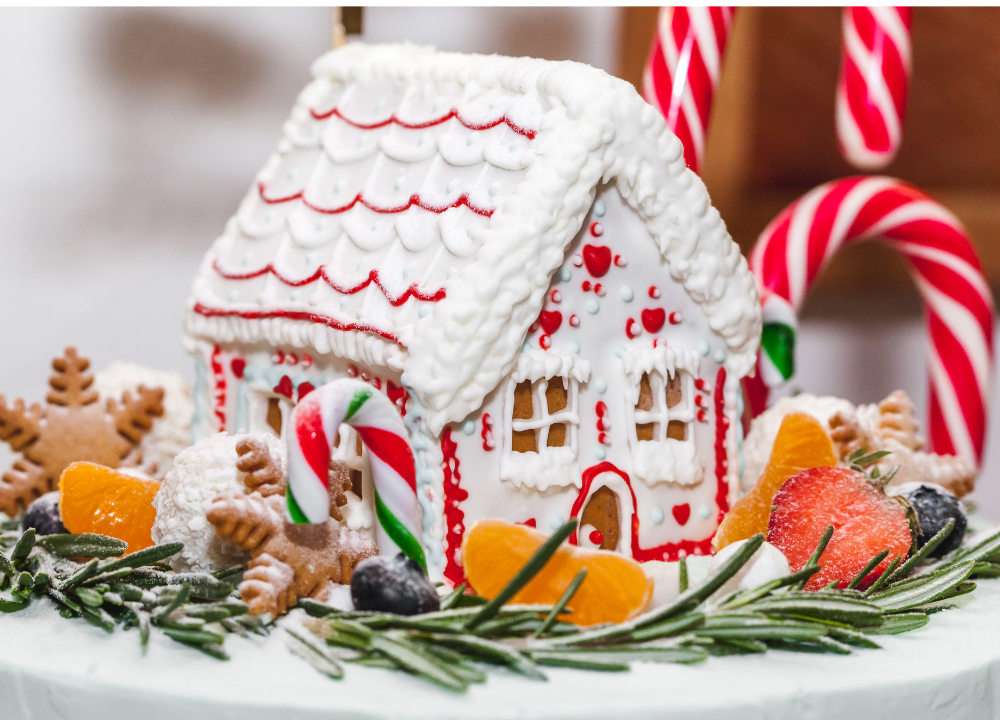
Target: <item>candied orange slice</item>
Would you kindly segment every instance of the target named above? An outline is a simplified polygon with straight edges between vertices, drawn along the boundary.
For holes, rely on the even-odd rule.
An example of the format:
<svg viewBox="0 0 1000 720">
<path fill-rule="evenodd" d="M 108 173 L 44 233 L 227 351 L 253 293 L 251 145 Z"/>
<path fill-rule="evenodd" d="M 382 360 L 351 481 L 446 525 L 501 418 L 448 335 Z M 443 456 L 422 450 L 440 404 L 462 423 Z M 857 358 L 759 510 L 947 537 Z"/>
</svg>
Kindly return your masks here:
<svg viewBox="0 0 1000 720">
<path fill-rule="evenodd" d="M 608 622 L 622 622 L 640 613 L 652 598 L 653 585 L 636 561 L 608 551 L 588 550 L 563 544 L 529 583 L 513 596 L 510 603 L 553 604 L 559 600 L 580 570 L 586 567 L 587 575 L 569 604 L 573 613 L 564 618 L 578 625 L 585 626 Z M 464 565 L 470 586 L 483 597 L 492 598 L 499 594 L 512 578 L 547 539 L 546 535 L 529 527 L 491 519 L 478 521 L 471 526 L 466 534 L 463 546 Z"/>
<path fill-rule="evenodd" d="M 76 462 L 66 468 L 59 479 L 60 501 L 60 512 L 64 525 L 73 534 L 96 533 L 116 538 L 128 543 L 127 554 L 153 545 L 151 531 L 156 513 L 151 503 L 159 488 L 159 482 L 143 479 L 92 463 Z"/>
<path fill-rule="evenodd" d="M 832 467 L 838 464 L 831 441 L 822 425 L 808 413 L 796 412 L 785 416 L 777 434 L 767 466 L 754 488 L 736 503 L 720 524 L 713 541 L 714 549 L 719 550 L 735 542 L 749 538 L 758 533 L 766 533 L 774 497 L 789 478 L 804 470 L 819 467 Z"/>
</svg>

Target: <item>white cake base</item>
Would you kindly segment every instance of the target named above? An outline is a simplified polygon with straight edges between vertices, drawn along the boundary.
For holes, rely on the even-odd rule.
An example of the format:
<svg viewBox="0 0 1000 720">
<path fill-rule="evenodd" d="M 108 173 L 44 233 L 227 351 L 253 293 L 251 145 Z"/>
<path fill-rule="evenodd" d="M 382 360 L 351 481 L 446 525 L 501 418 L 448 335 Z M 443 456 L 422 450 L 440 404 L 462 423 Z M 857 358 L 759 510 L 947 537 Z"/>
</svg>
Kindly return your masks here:
<svg viewBox="0 0 1000 720">
<path fill-rule="evenodd" d="M 615 718 L 755 719 L 902 718 L 908 720 L 1000 717 L 1000 581 L 984 581 L 963 607 L 933 616 L 928 627 L 905 635 L 877 638 L 884 650 L 858 650 L 850 656 L 799 654 L 769 651 L 766 655 L 714 658 L 695 666 L 636 663 L 629 674 L 548 669 L 549 682 L 530 681 L 502 670 L 491 670 L 488 683 L 472 687 L 466 696 L 455 695 L 399 673 L 349 666 L 344 680 L 328 680 L 286 649 L 282 630 L 265 639 L 246 640 L 233 636 L 225 642 L 233 659 L 223 663 L 184 647 L 154 632 L 146 657 L 140 654 L 137 631 L 106 633 L 79 620 L 65 621 L 45 600 L 20 613 L 0 616 L 0 720 L 103 720 L 132 717 L 148 720 L 355 718 L 452 718 L 464 720 L 504 718 L 552 718 L 608 720 Z"/>
</svg>

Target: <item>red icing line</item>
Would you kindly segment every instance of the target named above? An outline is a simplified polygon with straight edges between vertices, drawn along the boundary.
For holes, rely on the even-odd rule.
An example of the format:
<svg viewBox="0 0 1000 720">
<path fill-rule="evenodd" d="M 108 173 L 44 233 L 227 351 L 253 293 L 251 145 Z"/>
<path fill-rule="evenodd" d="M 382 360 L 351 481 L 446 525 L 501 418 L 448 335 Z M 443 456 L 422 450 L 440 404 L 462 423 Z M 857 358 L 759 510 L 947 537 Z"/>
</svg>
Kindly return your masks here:
<svg viewBox="0 0 1000 720">
<path fill-rule="evenodd" d="M 488 452 L 493 450 L 495 446 L 494 443 L 493 433 L 490 414 L 484 413 L 481 419 L 482 423 L 482 429 L 481 434 L 483 450 Z"/>
<path fill-rule="evenodd" d="M 314 109 L 310 109 L 311 116 L 317 120 L 323 120 L 335 116 L 355 128 L 366 130 L 379 129 L 393 123 L 407 129 L 424 129 L 441 124 L 453 118 L 457 119 L 467 129 L 479 131 L 490 129 L 504 123 L 513 131 L 529 139 L 534 139 L 538 131 L 522 128 L 514 123 L 505 115 L 493 121 L 481 124 L 472 123 L 465 120 L 459 115 L 457 109 L 453 109 L 441 117 L 420 123 L 408 123 L 399 119 L 393 114 L 388 119 L 367 124 L 358 122 L 346 117 L 335 107 L 327 112 L 318 112 Z"/>
<path fill-rule="evenodd" d="M 224 368 L 220 359 L 222 354 L 220 348 L 217 344 L 213 350 L 211 357 L 211 365 L 214 379 L 215 399 L 214 414 L 219 423 L 219 431 L 226 431 L 226 389 L 227 385 L 226 381 Z"/>
<path fill-rule="evenodd" d="M 464 534 L 464 512 L 459 508 L 460 503 L 469 497 L 468 492 L 460 487 L 461 477 L 459 470 L 460 463 L 456 455 L 457 445 L 451 438 L 451 428 L 446 427 L 442 433 L 441 446 L 443 457 L 442 466 L 444 473 L 443 493 L 444 497 L 444 511 L 446 527 L 446 567 L 443 575 L 456 587 L 466 581 L 463 567 L 456 561 L 456 555 L 460 548 Z"/>
<path fill-rule="evenodd" d="M 729 422 L 725 415 L 724 387 L 726 379 L 726 373 L 725 368 L 720 367 L 717 375 L 714 395 L 716 431 L 715 449 L 716 463 L 715 469 L 717 484 L 716 502 L 719 509 L 718 522 L 721 522 L 725 514 L 729 509 L 728 495 L 729 489 L 727 481 L 728 459 L 726 444 L 726 438 Z"/>
<path fill-rule="evenodd" d="M 327 316 L 314 313 L 282 310 L 264 311 L 236 310 L 227 310 L 207 307 L 197 302 L 192 311 L 207 317 L 241 317 L 245 319 L 255 320 L 280 317 L 292 320 L 306 321 L 325 325 L 335 330 L 346 331 L 356 330 L 360 332 L 367 332 L 377 335 L 395 343 L 399 344 L 399 339 L 394 335 L 364 323 L 343 323 Z"/>
<path fill-rule="evenodd" d="M 463 193 L 457 200 L 450 204 L 442 206 L 435 206 L 424 203 L 418 194 L 412 194 L 406 203 L 392 208 L 384 208 L 377 206 L 366 200 L 360 192 L 348 203 L 342 206 L 333 208 L 322 208 L 311 203 L 304 195 L 304 189 L 290 195 L 277 198 L 267 198 L 264 183 L 260 181 L 258 188 L 261 199 L 268 204 L 280 204 L 300 199 L 306 206 L 315 211 L 324 214 L 339 214 L 349 210 L 359 203 L 374 212 L 382 214 L 394 214 L 406 211 L 411 207 L 416 206 L 433 213 L 439 214 L 451 209 L 464 205 L 478 215 L 489 218 L 495 212 L 495 208 L 481 208 L 471 203 L 467 194 Z"/>
</svg>

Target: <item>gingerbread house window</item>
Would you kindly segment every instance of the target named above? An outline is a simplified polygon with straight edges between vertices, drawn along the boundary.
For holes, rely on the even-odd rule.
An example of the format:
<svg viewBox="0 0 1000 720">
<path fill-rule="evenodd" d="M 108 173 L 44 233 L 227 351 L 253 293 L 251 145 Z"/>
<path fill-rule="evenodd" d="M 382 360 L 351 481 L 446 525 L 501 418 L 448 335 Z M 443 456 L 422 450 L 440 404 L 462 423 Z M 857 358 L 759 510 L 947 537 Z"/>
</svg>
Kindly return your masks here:
<svg viewBox="0 0 1000 720">
<path fill-rule="evenodd" d="M 626 398 L 627 434 L 633 461 L 633 473 L 648 483 L 670 482 L 687 485 L 699 482 L 703 473 L 696 453 L 695 428 L 696 411 L 694 381 L 700 365 L 700 356 L 694 351 L 663 345 L 651 348 L 637 348 L 626 351 L 622 358 L 628 389 Z"/>
<path fill-rule="evenodd" d="M 280 438 L 284 438 L 284 432 L 290 420 L 294 404 L 289 398 L 272 392 L 254 388 L 247 388 L 249 430 L 256 432 L 268 432 L 272 433 Z"/>
<path fill-rule="evenodd" d="M 349 529 L 361 532 L 374 530 L 374 494 L 372 484 L 370 466 L 366 450 L 358 433 L 348 425 L 342 424 L 338 431 L 331 456 L 331 462 L 342 462 L 347 465 L 351 486 L 346 495 L 348 502 L 342 509 L 345 523 Z"/>
<path fill-rule="evenodd" d="M 590 364 L 573 354 L 526 350 L 522 354 L 507 386 L 505 397 L 505 423 L 504 444 L 501 460 L 501 478 L 520 486 L 524 485 L 541 489 L 580 483 L 580 471 L 577 459 L 579 417 L 578 408 L 579 383 L 589 380 Z"/>
</svg>

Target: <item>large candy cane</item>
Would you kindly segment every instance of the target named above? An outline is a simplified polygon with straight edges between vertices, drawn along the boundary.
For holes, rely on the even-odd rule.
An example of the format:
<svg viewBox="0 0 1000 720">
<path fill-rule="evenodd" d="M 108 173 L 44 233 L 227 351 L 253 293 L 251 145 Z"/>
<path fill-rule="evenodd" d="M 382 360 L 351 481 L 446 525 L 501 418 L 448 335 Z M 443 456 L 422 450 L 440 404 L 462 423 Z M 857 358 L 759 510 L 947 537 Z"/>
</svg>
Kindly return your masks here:
<svg viewBox="0 0 1000 720">
<path fill-rule="evenodd" d="M 719 81 L 723 54 L 734 11 L 732 7 L 663 7 L 660 11 L 657 30 L 646 65 L 643 82 L 643 95 L 647 102 L 660 109 L 669 127 L 682 142 L 687 165 L 698 173 L 704 153 L 705 140 L 714 93 Z"/>
<path fill-rule="evenodd" d="M 852 164 L 860 169 L 871 170 L 886 167 L 895 155 L 902 140 L 902 127 L 911 63 L 911 48 L 910 37 L 911 9 L 906 7 L 850 7 L 844 9 L 842 65 L 836 93 L 836 127 L 842 154 Z"/>
<path fill-rule="evenodd" d="M 985 437 L 993 358 L 993 300 L 976 255 L 960 222 L 945 208 L 912 186 L 888 177 L 856 177 L 832 182 L 814 189 L 781 212 L 761 234 L 751 254 L 749 263 L 764 297 L 765 325 L 758 375 L 773 386 L 791 374 L 790 360 L 794 347 L 794 318 L 814 280 L 842 246 L 865 240 L 878 240 L 903 253 L 922 296 L 930 338 L 928 358 L 930 388 L 928 429 L 931 449 L 940 454 L 955 454 L 980 463 Z"/>
<path fill-rule="evenodd" d="M 426 568 L 424 551 L 420 543 L 421 511 L 417 498 L 414 458 L 405 427 L 396 407 L 388 398 L 361 381 L 344 378 L 325 384 L 307 395 L 294 409 L 288 440 L 288 480 L 287 503 L 289 515 L 293 522 L 301 524 L 327 522 L 330 506 L 328 475 L 334 438 L 341 424 L 345 423 L 354 428 L 367 448 L 375 493 L 374 497 L 377 521 L 377 543 L 380 554 L 393 556 L 400 551 Z"/>
</svg>

